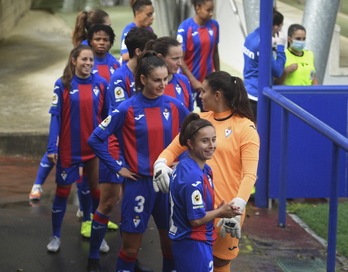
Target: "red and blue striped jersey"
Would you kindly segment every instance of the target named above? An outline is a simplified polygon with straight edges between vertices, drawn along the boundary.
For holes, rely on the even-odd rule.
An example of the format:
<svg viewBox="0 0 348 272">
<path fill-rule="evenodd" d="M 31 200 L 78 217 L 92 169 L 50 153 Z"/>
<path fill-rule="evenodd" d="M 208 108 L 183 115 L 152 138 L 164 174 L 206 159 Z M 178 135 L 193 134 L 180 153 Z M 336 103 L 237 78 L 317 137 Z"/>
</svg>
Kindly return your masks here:
<svg viewBox="0 0 348 272">
<path fill-rule="evenodd" d="M 185 58 L 184 60 L 190 70 L 197 80 L 203 82 L 205 76 L 209 74 L 214 71 L 213 54 L 217 45 L 219 41 L 219 23 L 215 20 L 209 20 L 204 26 L 200 26 L 196 24 L 193 18 L 188 18 L 182 22 L 178 28 L 177 35 L 177 40 L 181 43 L 183 50 L 185 53 Z"/>
<path fill-rule="evenodd" d="M 193 101 L 192 96 L 191 87 L 190 83 L 188 79 L 185 75 L 176 73 L 178 74 L 173 74 L 172 78 L 168 84 L 165 89 L 165 94 L 170 96 L 176 98 L 181 101 L 184 105 L 190 112 L 193 111 Z"/>
<path fill-rule="evenodd" d="M 163 95 L 154 99 L 149 99 L 140 92 L 120 104 L 95 130 L 91 136 L 90 142 L 95 136 L 104 141 L 112 134 L 115 134 L 119 141 L 123 156 L 127 164 L 131 170 L 141 175 L 148 176 L 153 176 L 153 165 L 159 155 L 171 142 L 179 132 L 182 123 L 184 119 L 189 113 L 185 106 L 178 100 L 167 95 Z M 105 154 L 105 150 L 96 150 L 97 154 L 112 171 L 116 173 L 119 168 L 109 154 Z"/>
<path fill-rule="evenodd" d="M 92 70 L 93 75 L 94 74 L 98 74 L 109 82 L 113 73 L 119 68 L 120 68 L 120 64 L 116 59 L 116 58 L 109 53 L 104 57 L 100 57 L 94 56 L 94 66 Z"/>
<path fill-rule="evenodd" d="M 122 65 L 120 69 L 116 70 L 114 74 L 113 74 L 109 83 L 109 91 L 111 96 L 110 101 L 111 99 L 111 108 L 112 110 L 116 108 L 123 101 L 131 97 L 135 94 L 136 90 L 133 73 L 129 68 L 127 65 Z"/>
<path fill-rule="evenodd" d="M 199 226 L 192 226 L 189 220 L 199 219 L 205 216 L 207 211 L 214 210 L 214 188 L 211 168 L 206 163 L 202 172 L 202 170 L 196 162 L 191 157 L 186 157 L 179 162 L 173 173 L 173 179 L 170 186 L 171 213 L 169 235 L 171 239 L 175 240 L 188 239 L 202 241 L 212 244 L 216 238 L 216 234 L 214 230 L 214 220 Z"/>
<path fill-rule="evenodd" d="M 59 132 L 58 155 L 62 167 L 70 167 L 75 164 L 88 161 L 96 156 L 87 142 L 91 134 L 105 116 L 107 116 L 109 104 L 109 100 L 106 94 L 107 86 L 107 81 L 103 78 L 97 75 L 92 74 L 86 79 L 82 79 L 75 76 L 71 81 L 71 89 L 65 89 L 60 78 L 55 83 L 53 98 L 49 113 L 60 117 L 60 128 L 51 130 Z"/>
</svg>

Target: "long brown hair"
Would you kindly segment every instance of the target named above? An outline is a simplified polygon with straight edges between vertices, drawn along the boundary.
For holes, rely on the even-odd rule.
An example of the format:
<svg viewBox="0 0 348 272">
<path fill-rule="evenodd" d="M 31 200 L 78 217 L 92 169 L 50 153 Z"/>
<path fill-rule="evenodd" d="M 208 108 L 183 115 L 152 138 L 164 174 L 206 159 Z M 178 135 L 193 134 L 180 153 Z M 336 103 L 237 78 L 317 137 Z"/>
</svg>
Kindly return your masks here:
<svg viewBox="0 0 348 272">
<path fill-rule="evenodd" d="M 90 46 L 86 45 L 82 45 L 80 44 L 72 50 L 69 56 L 67 64 L 64 70 L 63 75 L 61 78 L 63 84 L 65 89 L 70 89 L 71 85 L 71 81 L 75 74 L 75 67 L 72 62 L 72 59 L 75 59 L 75 61 L 83 50 L 89 50 L 93 52 L 92 48 Z"/>
<path fill-rule="evenodd" d="M 75 26 L 72 35 L 72 40 L 74 47 L 78 46 L 83 41 L 87 39 L 88 33 L 87 35 L 89 28 L 93 25 L 99 24 L 103 24 L 105 23 L 105 19 L 109 16 L 104 10 L 100 9 L 93 9 L 88 12 L 86 11 L 80 11 L 77 16 Z"/>
</svg>

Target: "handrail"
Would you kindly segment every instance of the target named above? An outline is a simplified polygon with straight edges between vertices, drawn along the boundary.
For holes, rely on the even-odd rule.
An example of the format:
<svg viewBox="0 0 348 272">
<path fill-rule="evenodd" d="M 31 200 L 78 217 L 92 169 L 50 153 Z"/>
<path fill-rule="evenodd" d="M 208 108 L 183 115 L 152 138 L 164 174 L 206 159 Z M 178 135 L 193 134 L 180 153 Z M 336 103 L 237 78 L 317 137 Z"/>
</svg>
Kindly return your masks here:
<svg viewBox="0 0 348 272">
<path fill-rule="evenodd" d="M 275 102 L 283 107 L 303 121 L 316 130 L 320 133 L 324 135 L 329 139 L 347 152 L 348 152 L 348 139 L 326 124 L 314 116 L 303 109 L 287 98 L 268 87 L 263 89 L 263 94 Z"/>
</svg>

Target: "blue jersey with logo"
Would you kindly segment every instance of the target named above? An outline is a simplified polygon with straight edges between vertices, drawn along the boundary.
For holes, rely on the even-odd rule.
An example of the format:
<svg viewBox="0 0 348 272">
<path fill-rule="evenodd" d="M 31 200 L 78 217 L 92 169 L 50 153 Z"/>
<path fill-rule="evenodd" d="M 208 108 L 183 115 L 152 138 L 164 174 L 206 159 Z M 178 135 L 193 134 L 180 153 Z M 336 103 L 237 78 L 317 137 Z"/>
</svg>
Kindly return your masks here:
<svg viewBox="0 0 348 272">
<path fill-rule="evenodd" d="M 171 142 L 179 132 L 181 124 L 189 112 L 183 104 L 178 100 L 167 95 L 163 95 L 154 99 L 149 99 L 140 92 L 129 99 L 120 104 L 96 129 L 91 136 L 90 142 L 93 146 L 95 136 L 104 141 L 112 134 L 115 134 L 119 141 L 123 156 L 132 171 L 145 176 L 153 176 L 153 165 L 159 155 Z M 119 167 L 111 157 L 105 150 L 95 150 L 107 166 L 115 172 L 119 172 Z M 103 148 L 101 145 L 97 147 Z"/>
<path fill-rule="evenodd" d="M 54 131 L 59 132 L 58 157 L 63 167 L 70 167 L 75 164 L 87 161 L 95 157 L 95 155 L 91 148 L 87 143 L 89 137 L 94 130 L 107 114 L 109 104 L 108 95 L 106 95 L 107 85 L 107 81 L 98 75 L 91 74 L 88 78 L 84 79 L 80 78 L 75 75 L 71 81 L 71 89 L 65 89 L 61 79 L 58 79 L 55 84 L 53 97 L 51 107 L 49 113 L 60 117 L 60 123 L 56 124 L 59 128 L 50 128 L 50 133 Z M 49 143 L 49 147 L 56 145 L 53 143 Z M 58 137 L 48 137 L 55 140 Z"/>
<path fill-rule="evenodd" d="M 190 112 L 193 111 L 193 101 L 192 96 L 191 87 L 190 83 L 188 79 L 185 75 L 176 73 L 178 74 L 173 74 L 172 78 L 168 84 L 165 89 L 165 94 L 175 98 L 179 99 Z"/>
<path fill-rule="evenodd" d="M 123 101 L 131 97 L 135 94 L 136 90 L 135 85 L 133 72 L 131 71 L 127 65 L 123 65 L 113 74 L 109 83 L 109 90 L 111 98 L 110 97 L 111 103 L 111 108 L 112 110 L 116 108 Z"/>
<path fill-rule="evenodd" d="M 185 53 L 185 62 L 190 70 L 197 80 L 203 82 L 205 76 L 209 74 L 214 71 L 213 55 L 215 48 L 219 42 L 219 23 L 215 20 L 211 20 L 207 21 L 205 25 L 201 26 L 197 25 L 193 18 L 188 18 L 182 22 L 178 28 L 177 35 L 177 40 L 181 43 L 183 50 Z"/>
<path fill-rule="evenodd" d="M 203 171 L 199 166 L 192 158 L 186 157 L 179 162 L 173 173 L 173 179 L 170 185 L 171 211 L 169 237 L 174 240 L 188 239 L 207 242 L 212 245 L 216 238 L 216 235 L 214 229 L 214 220 L 199 226 L 192 226 L 189 220 L 199 219 L 204 217 L 207 211 L 210 211 L 214 209 L 214 188 L 211 168 L 206 163 L 204 166 Z"/>
</svg>

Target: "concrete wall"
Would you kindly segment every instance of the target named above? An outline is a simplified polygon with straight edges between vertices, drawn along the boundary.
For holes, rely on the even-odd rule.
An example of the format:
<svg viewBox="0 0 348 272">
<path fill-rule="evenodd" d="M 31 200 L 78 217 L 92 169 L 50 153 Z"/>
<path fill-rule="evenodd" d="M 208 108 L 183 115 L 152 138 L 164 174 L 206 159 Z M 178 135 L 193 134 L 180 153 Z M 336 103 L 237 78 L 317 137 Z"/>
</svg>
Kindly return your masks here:
<svg viewBox="0 0 348 272">
<path fill-rule="evenodd" d="M 21 17 L 30 9 L 32 0 L 15 0 L 17 1 L 9 0 L 0 0 L 0 41 L 6 36 L 17 23 L 20 17 Z"/>
</svg>

